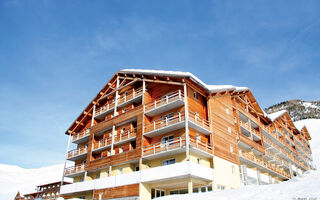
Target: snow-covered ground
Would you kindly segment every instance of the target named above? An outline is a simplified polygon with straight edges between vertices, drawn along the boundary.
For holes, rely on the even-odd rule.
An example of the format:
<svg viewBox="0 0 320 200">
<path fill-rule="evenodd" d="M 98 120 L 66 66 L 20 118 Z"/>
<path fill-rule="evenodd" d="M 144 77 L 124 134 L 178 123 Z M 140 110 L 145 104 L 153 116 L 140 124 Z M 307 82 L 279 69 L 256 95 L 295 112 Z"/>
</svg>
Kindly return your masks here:
<svg viewBox="0 0 320 200">
<path fill-rule="evenodd" d="M 11 165 L 0 164 L 0 200 L 9 200 L 13 199 L 18 191 L 22 194 L 30 193 L 35 192 L 35 186 L 39 185 L 52 182 L 61 181 L 63 169 L 63 164 L 49 166 L 36 169 L 25 169 L 17 166 Z"/>
<path fill-rule="evenodd" d="M 242 188 L 231 190 L 222 190 L 205 193 L 201 193 L 180 195 L 174 195 L 157 198 L 160 200 L 194 200 L 198 199 L 205 200 L 296 200 L 300 199 L 309 200 L 320 200 L 320 170 L 315 171 L 311 171 L 307 172 L 301 177 L 297 177 L 291 180 L 277 184 L 268 185 L 260 186 L 247 186 Z M 319 170 L 320 164 L 320 119 L 308 119 L 295 122 L 296 127 L 300 130 L 305 124 L 312 138 L 311 143 L 311 147 L 313 154 L 313 158 Z"/>
<path fill-rule="evenodd" d="M 316 171 L 312 171 L 305 175 L 283 183 L 263 186 L 246 186 L 246 187 L 234 190 L 229 190 L 217 191 L 206 193 L 201 193 L 189 195 L 176 195 L 159 198 L 159 200 L 177 200 L 198 199 L 205 200 L 209 199 L 220 200 L 233 199 L 238 200 L 261 199 L 275 199 L 283 200 L 281 199 L 291 200 L 294 198 L 305 198 L 309 197 L 313 198 L 317 197 L 320 200 L 320 170 Z M 63 164 L 56 165 L 35 169 L 25 169 L 17 166 L 0 164 L 0 200 L 9 200 L 14 198 L 15 195 L 19 190 L 22 194 L 34 192 L 35 187 L 38 185 L 57 181 L 61 180 L 63 167 Z M 313 157 L 318 168 L 320 167 L 320 119 L 308 119 L 296 122 L 295 124 L 299 130 L 305 124 L 312 137 L 311 146 L 313 153 Z"/>
</svg>

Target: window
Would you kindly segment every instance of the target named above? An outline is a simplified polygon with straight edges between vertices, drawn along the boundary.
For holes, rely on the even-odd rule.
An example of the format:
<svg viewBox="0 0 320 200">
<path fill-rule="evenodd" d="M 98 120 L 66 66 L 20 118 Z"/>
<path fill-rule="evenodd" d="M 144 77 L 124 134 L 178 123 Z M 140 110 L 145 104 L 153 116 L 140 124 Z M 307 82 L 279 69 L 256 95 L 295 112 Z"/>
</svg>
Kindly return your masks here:
<svg viewBox="0 0 320 200">
<path fill-rule="evenodd" d="M 123 174 L 123 168 L 122 167 L 120 168 L 119 169 L 120 174 Z"/>
<path fill-rule="evenodd" d="M 124 126 L 121 130 L 121 133 L 124 133 L 125 132 L 125 128 Z"/>
<path fill-rule="evenodd" d="M 80 180 L 80 182 L 84 182 L 84 177 L 81 177 Z"/>
<path fill-rule="evenodd" d="M 193 92 L 195 93 L 193 94 L 195 99 L 198 99 L 198 95 L 197 92 Z"/>
<path fill-rule="evenodd" d="M 135 171 L 139 171 L 139 166 L 136 166 L 135 169 Z"/>
<path fill-rule="evenodd" d="M 127 109 L 125 107 L 123 110 L 123 113 L 126 113 L 127 111 Z"/>
<path fill-rule="evenodd" d="M 159 197 L 165 196 L 165 191 L 164 190 L 156 189 L 151 189 L 151 198 L 153 199 Z"/>
<path fill-rule="evenodd" d="M 167 144 L 172 145 L 173 143 L 173 137 L 174 139 L 173 135 L 171 135 L 169 136 L 164 137 L 161 139 L 161 143 L 165 145 Z"/>
<path fill-rule="evenodd" d="M 85 196 L 79 196 L 81 197 L 77 197 L 80 199 L 85 199 Z"/>
<path fill-rule="evenodd" d="M 96 177 L 96 179 L 100 179 L 100 173 L 98 173 Z"/>
<path fill-rule="evenodd" d="M 170 160 L 166 160 L 162 161 L 162 165 L 165 166 L 166 165 L 175 164 L 175 159 L 168 159 Z"/>
<path fill-rule="evenodd" d="M 170 195 L 177 194 L 187 194 L 188 193 L 188 189 L 179 189 L 181 190 L 176 190 L 170 191 Z"/>
<path fill-rule="evenodd" d="M 122 153 L 124 149 L 125 148 L 121 147 L 119 149 L 119 153 Z"/>
<path fill-rule="evenodd" d="M 197 163 L 200 164 L 200 160 L 202 159 L 198 158 L 197 159 Z"/>
</svg>

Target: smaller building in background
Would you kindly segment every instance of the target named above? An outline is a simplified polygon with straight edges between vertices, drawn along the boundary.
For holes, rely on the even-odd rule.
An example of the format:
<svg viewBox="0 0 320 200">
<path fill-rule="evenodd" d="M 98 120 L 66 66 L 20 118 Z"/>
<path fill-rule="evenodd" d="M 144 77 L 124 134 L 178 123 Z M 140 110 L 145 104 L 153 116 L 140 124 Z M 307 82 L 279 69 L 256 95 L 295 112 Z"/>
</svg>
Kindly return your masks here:
<svg viewBox="0 0 320 200">
<path fill-rule="evenodd" d="M 15 198 L 15 200 L 55 200 L 59 198 L 60 196 L 60 191 L 61 181 L 57 182 L 56 182 L 40 185 L 36 187 L 36 191 L 33 193 L 24 194 L 22 197 L 19 192 L 17 194 Z M 63 182 L 63 185 L 70 184 L 70 182 Z"/>
</svg>

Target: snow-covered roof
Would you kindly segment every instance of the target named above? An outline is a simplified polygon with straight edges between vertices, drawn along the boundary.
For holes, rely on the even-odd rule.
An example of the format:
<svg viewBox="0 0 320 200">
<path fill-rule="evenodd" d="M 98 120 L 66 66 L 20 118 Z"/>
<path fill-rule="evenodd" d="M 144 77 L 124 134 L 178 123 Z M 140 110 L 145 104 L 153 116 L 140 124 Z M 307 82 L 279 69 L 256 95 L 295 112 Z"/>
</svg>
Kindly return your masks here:
<svg viewBox="0 0 320 200">
<path fill-rule="evenodd" d="M 122 69 L 124 70 L 119 70 L 118 73 L 138 74 L 152 75 L 156 76 L 156 75 L 160 76 L 177 77 L 182 77 L 189 78 L 200 85 L 205 89 L 212 93 L 216 92 L 233 91 L 238 92 L 247 91 L 250 89 L 246 87 L 241 87 L 230 85 L 208 85 L 206 84 L 197 77 L 191 73 L 190 72 L 174 71 L 156 70 L 136 69 Z"/>
<path fill-rule="evenodd" d="M 272 122 L 274 121 L 280 117 L 284 114 L 287 113 L 287 110 L 281 110 L 276 112 L 275 112 L 267 115 Z"/>
</svg>

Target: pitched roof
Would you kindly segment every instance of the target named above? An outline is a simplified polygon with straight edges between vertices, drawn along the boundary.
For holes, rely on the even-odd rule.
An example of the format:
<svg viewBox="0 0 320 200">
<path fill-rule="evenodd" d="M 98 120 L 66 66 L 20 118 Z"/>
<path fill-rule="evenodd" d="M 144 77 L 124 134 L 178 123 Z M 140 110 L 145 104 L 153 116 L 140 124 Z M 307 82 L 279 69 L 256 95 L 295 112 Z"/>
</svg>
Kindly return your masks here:
<svg viewBox="0 0 320 200">
<path fill-rule="evenodd" d="M 137 69 L 122 69 L 124 70 L 120 70 L 116 73 L 136 74 L 150 75 L 159 76 L 176 77 L 180 77 L 189 78 L 200 85 L 201 86 L 208 91 L 213 93 L 216 92 L 234 91 L 236 92 L 247 91 L 250 89 L 246 87 L 241 87 L 230 85 L 208 85 L 206 84 L 197 77 L 196 76 L 189 72 L 175 71 L 155 70 Z"/>
<path fill-rule="evenodd" d="M 270 117 L 268 118 L 273 122 L 274 121 L 289 111 L 285 110 L 281 110 L 276 112 L 266 115 L 268 116 L 266 117 Z"/>
</svg>

